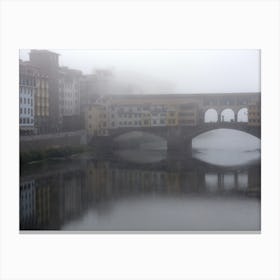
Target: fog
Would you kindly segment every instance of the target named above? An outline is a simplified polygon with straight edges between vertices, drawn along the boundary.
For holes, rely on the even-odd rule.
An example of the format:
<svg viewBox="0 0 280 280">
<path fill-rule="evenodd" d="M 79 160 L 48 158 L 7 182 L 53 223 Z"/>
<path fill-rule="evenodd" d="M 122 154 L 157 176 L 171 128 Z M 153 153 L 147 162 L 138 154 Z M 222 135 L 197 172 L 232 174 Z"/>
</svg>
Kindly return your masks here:
<svg viewBox="0 0 280 280">
<path fill-rule="evenodd" d="M 108 69 L 112 71 L 114 75 L 114 81 L 117 83 L 124 83 L 136 89 L 136 93 L 151 93 L 155 94 L 170 93 L 209 93 L 260 92 L 260 50 L 70 50 L 54 49 L 53 51 L 60 54 L 60 65 L 76 69 L 82 70 L 84 74 L 88 74 L 92 73 L 97 69 Z M 20 50 L 20 58 L 24 60 L 29 60 L 29 50 Z"/>
</svg>

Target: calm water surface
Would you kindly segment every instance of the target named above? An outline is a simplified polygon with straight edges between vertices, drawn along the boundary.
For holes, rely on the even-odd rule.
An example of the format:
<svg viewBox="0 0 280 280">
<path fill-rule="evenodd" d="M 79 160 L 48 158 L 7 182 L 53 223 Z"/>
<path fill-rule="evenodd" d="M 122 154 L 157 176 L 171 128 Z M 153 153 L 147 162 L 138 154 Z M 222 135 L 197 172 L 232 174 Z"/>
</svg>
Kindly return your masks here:
<svg viewBox="0 0 280 280">
<path fill-rule="evenodd" d="M 116 151 L 114 155 L 97 158 L 90 155 L 69 160 L 51 161 L 24 166 L 21 171 L 20 196 L 20 229 L 24 230 L 117 231 L 161 231 L 238 230 L 255 231 L 261 229 L 260 216 L 260 159 L 259 142 L 238 136 L 238 140 L 242 145 L 227 146 L 224 150 L 221 142 L 211 146 L 213 138 L 216 134 L 209 134 L 200 139 L 193 140 L 193 157 L 188 159 L 177 155 L 171 156 L 163 149 L 159 149 L 160 144 L 150 143 L 141 149 L 125 150 Z M 228 134 L 228 139 L 232 139 L 233 135 Z"/>
</svg>

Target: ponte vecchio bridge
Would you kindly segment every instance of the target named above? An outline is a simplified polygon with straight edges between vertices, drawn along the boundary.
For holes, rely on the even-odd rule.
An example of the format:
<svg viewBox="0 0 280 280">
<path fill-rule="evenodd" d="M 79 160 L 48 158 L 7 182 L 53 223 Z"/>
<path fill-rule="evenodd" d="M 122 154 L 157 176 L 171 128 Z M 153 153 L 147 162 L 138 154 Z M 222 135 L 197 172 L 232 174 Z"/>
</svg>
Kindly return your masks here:
<svg viewBox="0 0 280 280">
<path fill-rule="evenodd" d="M 106 113 L 106 136 L 102 137 L 93 134 L 92 143 L 96 142 L 108 145 L 113 140 L 117 137 L 126 133 L 134 131 L 140 131 L 149 133 L 166 139 L 167 143 L 167 147 L 169 151 L 177 151 L 181 153 L 191 153 L 192 139 L 202 133 L 221 128 L 243 131 L 256 137 L 261 138 L 261 97 L 260 93 L 228 93 L 224 94 L 177 94 L 155 95 L 146 95 L 108 96 L 101 99 L 99 104 Z M 206 118 L 211 112 L 212 120 Z"/>
</svg>

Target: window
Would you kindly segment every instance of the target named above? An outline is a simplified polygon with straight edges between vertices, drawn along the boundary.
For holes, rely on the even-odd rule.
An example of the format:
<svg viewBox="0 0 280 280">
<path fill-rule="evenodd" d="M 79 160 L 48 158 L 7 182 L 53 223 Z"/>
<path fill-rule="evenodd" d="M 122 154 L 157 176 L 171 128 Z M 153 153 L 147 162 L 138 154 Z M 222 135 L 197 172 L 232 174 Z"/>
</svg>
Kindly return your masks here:
<svg viewBox="0 0 280 280">
<path fill-rule="evenodd" d="M 26 98 L 24 98 L 24 104 L 26 104 Z"/>
<path fill-rule="evenodd" d="M 22 108 L 20 108 L 20 114 L 22 114 Z"/>
<path fill-rule="evenodd" d="M 22 98 L 20 96 L 20 104 L 22 104 Z"/>
<path fill-rule="evenodd" d="M 24 108 L 24 114 L 26 114 L 26 108 Z"/>
</svg>

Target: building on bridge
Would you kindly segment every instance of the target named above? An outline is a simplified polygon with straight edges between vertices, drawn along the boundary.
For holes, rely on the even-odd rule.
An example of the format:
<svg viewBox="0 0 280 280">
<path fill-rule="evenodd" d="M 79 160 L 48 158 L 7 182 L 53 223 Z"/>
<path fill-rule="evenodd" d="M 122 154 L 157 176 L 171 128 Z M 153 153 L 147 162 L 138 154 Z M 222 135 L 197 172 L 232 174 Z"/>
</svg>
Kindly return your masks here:
<svg viewBox="0 0 280 280">
<path fill-rule="evenodd" d="M 248 114 L 248 118 L 245 125 L 250 126 L 257 129 L 261 125 L 260 102 L 260 93 L 235 93 L 233 94 L 191 94 L 147 95 L 108 96 L 100 97 L 95 104 L 89 105 L 85 111 L 86 127 L 88 134 L 92 136 L 109 135 L 114 131 L 119 130 L 124 131 L 131 131 L 139 129 L 154 129 L 182 127 L 196 129 L 200 131 L 210 129 L 205 127 L 198 128 L 206 123 L 205 116 L 210 109 L 217 113 L 216 123 L 213 127 L 220 128 L 233 127 L 240 128 L 239 122 L 245 122 L 239 120 L 237 117 L 241 110 L 246 110 Z M 233 116 L 230 120 L 226 119 L 222 115 L 227 111 L 231 111 Z M 221 124 L 231 122 L 237 125 L 233 125 Z"/>
<path fill-rule="evenodd" d="M 91 104 L 93 105 L 89 105 L 85 111 L 85 127 L 88 135 L 91 136 L 104 136 L 108 135 L 107 116 L 107 111 L 105 106 L 101 104 Z"/>
<path fill-rule="evenodd" d="M 248 124 L 252 126 L 261 126 L 261 106 L 260 102 L 255 103 L 249 104 L 248 109 Z"/>
<path fill-rule="evenodd" d="M 86 129 L 90 135 L 106 135 L 106 133 L 101 133 L 100 129 L 111 130 L 109 129 L 128 128 L 151 127 L 178 126 L 178 125 L 187 126 L 193 126 L 197 124 L 199 120 L 198 104 L 188 101 L 184 103 L 170 100 L 169 95 L 167 99 L 164 98 L 160 99 L 157 96 L 152 99 L 148 96 L 127 96 L 127 98 L 116 96 L 118 97 L 105 97 L 99 100 L 93 105 L 88 105 L 85 111 L 85 119 Z M 106 127 L 104 127 L 104 117 L 92 117 L 95 116 L 106 114 Z"/>
<path fill-rule="evenodd" d="M 194 126 L 198 124 L 199 120 L 199 114 L 198 103 L 197 103 L 191 102 L 193 103 L 182 104 L 178 105 L 176 109 L 176 110 L 178 117 L 178 125 L 181 126 Z"/>
</svg>

